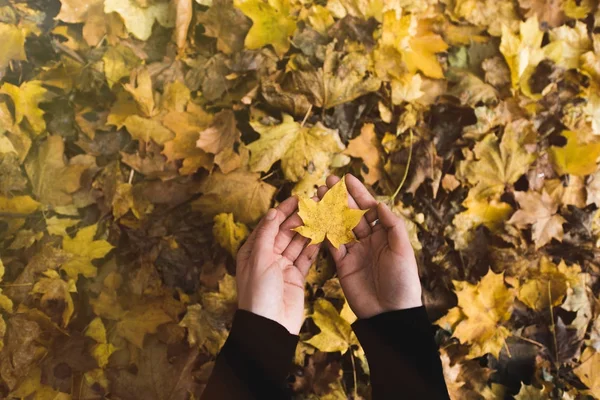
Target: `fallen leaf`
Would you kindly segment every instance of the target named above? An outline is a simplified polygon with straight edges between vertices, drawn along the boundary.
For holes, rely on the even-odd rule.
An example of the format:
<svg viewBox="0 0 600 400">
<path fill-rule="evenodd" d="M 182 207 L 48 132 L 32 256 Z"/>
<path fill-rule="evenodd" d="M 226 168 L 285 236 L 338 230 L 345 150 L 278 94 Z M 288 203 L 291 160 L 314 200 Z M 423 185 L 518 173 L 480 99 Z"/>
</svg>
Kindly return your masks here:
<svg viewBox="0 0 600 400">
<path fill-rule="evenodd" d="M 91 225 L 77 231 L 74 239 L 67 236 L 63 237 L 62 247 L 64 251 L 71 255 L 70 259 L 62 265 L 62 268 L 71 279 L 77 279 L 79 273 L 85 277 L 96 277 L 97 269 L 92 263 L 93 260 L 100 259 L 104 257 L 113 247 L 110 243 L 105 240 L 94 240 L 97 230 L 98 225 Z"/>
<path fill-rule="evenodd" d="M 435 323 L 445 329 L 453 332 L 453 336 L 459 339 L 461 343 L 467 343 L 471 345 L 467 359 L 476 358 L 488 353 L 497 358 L 511 332 L 503 324 L 511 317 L 514 295 L 511 290 L 505 286 L 503 274 L 496 274 L 490 270 L 476 285 L 465 282 L 454 281 L 458 302 L 458 306 L 450 310 L 446 316 Z"/>
<path fill-rule="evenodd" d="M 218 171 L 214 172 L 202 183 L 200 190 L 204 195 L 192 203 L 193 208 L 211 216 L 221 213 L 232 213 L 236 220 L 246 224 L 255 222 L 265 214 L 270 206 L 276 188 L 260 180 L 260 174 L 238 170 L 225 174 Z"/>
<path fill-rule="evenodd" d="M 249 231 L 246 225 L 234 221 L 233 214 L 229 213 L 222 213 L 214 216 L 213 234 L 217 242 L 220 246 L 226 250 L 235 258 L 236 254 L 242 243 L 249 235 Z"/>
<path fill-rule="evenodd" d="M 16 86 L 6 82 L 0 88 L 0 93 L 8 95 L 12 99 L 15 110 L 15 124 L 20 124 L 25 118 L 36 135 L 41 134 L 46 128 L 46 123 L 44 119 L 44 111 L 39 108 L 39 103 L 47 100 L 46 94 L 47 90 L 42 86 L 42 82 L 33 80 L 25 82 L 19 86 Z"/>
<path fill-rule="evenodd" d="M 295 181 L 301 180 L 311 169 L 321 171 L 329 167 L 333 154 L 343 151 L 343 145 L 336 130 L 328 129 L 320 123 L 310 128 L 304 127 L 299 123 L 294 121 L 292 116 L 284 115 L 282 123 L 274 126 L 266 126 L 259 123 L 251 123 L 253 129 L 260 133 L 261 137 L 247 146 L 251 153 L 249 164 L 251 170 L 257 172 L 267 172 L 276 161 L 281 160 L 283 170 L 288 180 Z"/>
<path fill-rule="evenodd" d="M 596 169 L 597 163 L 597 159 L 600 155 L 600 143 L 590 142 L 592 143 L 584 143 L 578 133 L 569 131 L 564 131 L 560 134 L 567 139 L 566 145 L 562 147 L 558 147 L 554 146 L 550 147 L 549 152 L 552 163 L 559 174 L 571 174 L 581 176 L 592 174 Z"/>
<path fill-rule="evenodd" d="M 138 39 L 142 40 L 146 40 L 151 36 L 153 26 L 155 21 L 164 27 L 171 28 L 175 26 L 175 21 L 176 17 L 174 7 L 172 7 L 170 2 L 160 2 L 149 4 L 145 7 L 141 7 L 139 3 L 135 0 L 105 0 L 104 5 L 104 12 L 107 13 L 115 12 L 119 14 L 123 20 L 128 31 Z"/>
<path fill-rule="evenodd" d="M 253 23 L 245 39 L 244 46 L 249 49 L 257 49 L 267 45 L 272 45 L 275 50 L 279 55 L 283 55 L 289 48 L 290 44 L 289 38 L 296 29 L 296 23 L 291 14 L 291 6 L 289 0 L 234 0 L 235 7 L 239 9 L 247 16 L 251 19 Z"/>
<path fill-rule="evenodd" d="M 375 126 L 372 124 L 366 124 L 361 128 L 361 132 L 359 136 L 349 141 L 348 146 L 344 153 L 356 158 L 362 158 L 364 162 L 364 167 L 361 168 L 361 173 L 366 183 L 372 185 L 382 178 L 382 163 L 380 155 L 382 151 L 381 145 L 375 132 Z"/>
<path fill-rule="evenodd" d="M 313 305 L 314 311 L 311 317 L 321 332 L 304 342 L 316 347 L 319 351 L 330 352 L 340 351 L 344 355 L 353 344 L 358 344 L 358 340 L 354 334 L 350 325 L 337 311 L 331 303 L 323 298 L 318 298 Z"/>
<path fill-rule="evenodd" d="M 521 228 L 532 224 L 532 229 L 533 239 L 537 249 L 549 243 L 553 238 L 562 241 L 563 235 L 563 224 L 567 221 L 557 213 L 558 206 L 545 191 L 541 193 L 531 191 L 527 192 L 515 192 L 515 197 L 519 204 L 520 209 L 516 211 L 508 222 Z"/>
</svg>

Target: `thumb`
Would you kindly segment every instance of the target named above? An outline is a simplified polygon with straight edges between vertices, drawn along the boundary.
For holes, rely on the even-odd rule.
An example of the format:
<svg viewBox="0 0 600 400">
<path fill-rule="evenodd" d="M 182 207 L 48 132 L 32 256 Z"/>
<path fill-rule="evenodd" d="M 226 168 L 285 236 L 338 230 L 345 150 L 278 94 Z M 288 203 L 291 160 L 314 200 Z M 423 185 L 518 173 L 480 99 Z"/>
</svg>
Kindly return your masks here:
<svg viewBox="0 0 600 400">
<path fill-rule="evenodd" d="M 377 212 L 379 220 L 382 225 L 387 231 L 389 247 L 392 251 L 398 254 L 409 254 L 413 252 L 412 248 L 406 228 L 402 219 L 394 214 L 385 203 L 380 202 L 377 206 Z"/>
<path fill-rule="evenodd" d="M 261 220 L 253 233 L 255 233 L 255 240 L 253 252 L 258 264 L 263 264 L 264 259 L 274 252 L 275 239 L 279 231 L 280 224 L 285 220 L 285 216 L 282 212 L 275 208 L 271 208 Z"/>
</svg>

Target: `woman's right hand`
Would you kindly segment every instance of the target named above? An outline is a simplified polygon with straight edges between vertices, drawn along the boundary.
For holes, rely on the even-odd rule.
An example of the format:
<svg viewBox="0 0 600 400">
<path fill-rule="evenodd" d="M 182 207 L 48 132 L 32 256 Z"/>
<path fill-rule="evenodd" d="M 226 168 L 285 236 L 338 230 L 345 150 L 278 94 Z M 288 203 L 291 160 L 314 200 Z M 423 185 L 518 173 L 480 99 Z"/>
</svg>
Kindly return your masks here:
<svg viewBox="0 0 600 400">
<path fill-rule="evenodd" d="M 350 208 L 370 209 L 353 230 L 358 241 L 342 245 L 337 250 L 328 242 L 328 246 L 336 265 L 340 283 L 350 306 L 358 318 L 365 319 L 389 311 L 399 310 L 421 306 L 421 288 L 416 261 L 403 220 L 397 216 L 383 203 L 378 203 L 359 180 L 351 174 L 346 174 L 346 184 L 349 194 L 348 202 Z M 335 176 L 329 176 L 326 181 L 327 185 L 319 187 L 318 195 L 321 199 L 329 189 L 341 179 Z"/>
</svg>

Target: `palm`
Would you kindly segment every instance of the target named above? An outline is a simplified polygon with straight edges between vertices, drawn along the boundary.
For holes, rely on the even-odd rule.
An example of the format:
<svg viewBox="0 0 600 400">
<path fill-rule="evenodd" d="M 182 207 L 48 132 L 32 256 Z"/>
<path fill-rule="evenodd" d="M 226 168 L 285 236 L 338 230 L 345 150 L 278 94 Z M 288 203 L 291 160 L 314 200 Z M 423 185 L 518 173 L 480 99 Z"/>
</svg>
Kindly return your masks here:
<svg viewBox="0 0 600 400">
<path fill-rule="evenodd" d="M 344 292 L 352 293 L 363 292 L 362 296 L 353 296 L 348 299 L 351 307 L 359 317 L 368 316 L 373 313 L 378 314 L 385 311 L 394 305 L 395 299 L 400 292 L 404 291 L 401 278 L 398 273 L 398 269 L 393 267 L 401 264 L 401 256 L 393 252 L 388 245 L 387 234 L 385 230 L 379 230 L 360 240 L 355 244 L 348 246 L 348 253 L 338 264 L 338 275 Z"/>
<path fill-rule="evenodd" d="M 349 193 L 349 204 L 351 208 L 370 209 L 354 230 L 357 241 L 335 249 L 330 245 L 330 249 L 337 266 L 340 282 L 350 306 L 359 318 L 367 318 L 388 311 L 413 307 L 421 305 L 421 290 L 416 262 L 403 222 L 386 207 L 376 201 L 362 184 L 353 176 L 347 175 L 346 183 Z M 332 186 L 340 179 L 332 176 L 327 179 L 328 188 Z M 322 186 L 318 191 L 321 198 L 328 189 Z M 369 224 L 377 220 L 381 223 L 373 227 Z"/>
</svg>

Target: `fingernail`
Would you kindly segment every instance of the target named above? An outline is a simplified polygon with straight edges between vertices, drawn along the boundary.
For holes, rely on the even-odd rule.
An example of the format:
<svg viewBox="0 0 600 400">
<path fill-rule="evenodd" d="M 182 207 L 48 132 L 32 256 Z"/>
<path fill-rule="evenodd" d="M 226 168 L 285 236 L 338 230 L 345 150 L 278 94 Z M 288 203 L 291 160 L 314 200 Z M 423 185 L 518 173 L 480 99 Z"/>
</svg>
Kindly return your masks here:
<svg viewBox="0 0 600 400">
<path fill-rule="evenodd" d="M 274 220 L 277 214 L 277 210 L 273 208 L 272 208 L 270 209 L 269 209 L 266 215 L 266 219 L 269 220 Z"/>
</svg>

